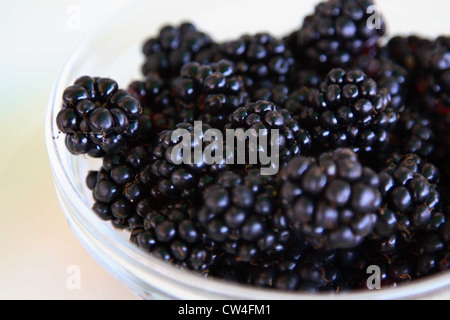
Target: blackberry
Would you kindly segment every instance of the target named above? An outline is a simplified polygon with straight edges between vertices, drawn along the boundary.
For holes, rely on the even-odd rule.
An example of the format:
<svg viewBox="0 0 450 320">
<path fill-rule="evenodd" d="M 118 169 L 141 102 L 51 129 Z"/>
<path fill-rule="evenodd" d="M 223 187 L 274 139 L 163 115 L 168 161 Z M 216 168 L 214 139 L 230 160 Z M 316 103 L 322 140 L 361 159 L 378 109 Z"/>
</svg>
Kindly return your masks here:
<svg viewBox="0 0 450 320">
<path fill-rule="evenodd" d="M 111 220 L 115 226 L 118 226 L 134 228 L 142 226 L 144 218 L 149 211 L 157 207 L 162 198 L 158 190 L 155 177 L 152 174 L 150 165 L 151 155 L 150 147 L 145 147 L 140 146 L 125 150 L 121 150 L 113 154 L 106 155 L 103 159 L 103 164 L 100 170 L 90 172 L 86 179 L 87 186 L 93 191 L 93 197 L 95 201 L 92 208 L 97 215 L 104 220 Z"/>
<path fill-rule="evenodd" d="M 442 214 L 439 210 L 439 193 L 435 185 L 439 182 L 439 173 L 436 167 L 432 164 L 422 160 L 417 154 L 410 154 L 402 155 L 395 153 L 388 158 L 384 167 L 379 174 L 380 185 L 380 189 L 383 199 L 383 203 L 373 235 L 377 238 L 386 239 L 398 232 L 404 239 L 411 239 L 417 231 L 433 229 L 435 222 L 441 220 Z"/>
<path fill-rule="evenodd" d="M 302 67 L 297 70 L 293 76 L 293 78 L 291 81 L 291 87 L 296 88 L 300 88 L 305 86 L 309 88 L 317 88 L 324 79 L 324 74 L 318 70 L 305 67 Z"/>
<path fill-rule="evenodd" d="M 448 206 L 444 205 L 435 210 L 432 220 L 424 228 L 408 231 L 408 236 L 405 238 L 404 231 L 400 230 L 392 235 L 388 238 L 368 241 L 364 244 L 365 250 L 365 256 L 369 264 L 374 264 L 382 267 L 382 281 L 384 285 L 396 286 L 401 283 L 431 275 L 437 272 L 444 271 L 450 268 L 449 262 L 450 228 L 450 224 L 448 220 L 450 212 Z"/>
<path fill-rule="evenodd" d="M 336 293 L 358 288 L 361 280 L 366 274 L 361 274 L 361 270 L 365 269 L 367 262 L 363 254 L 362 246 L 350 249 L 315 249 L 310 246 L 306 243 L 298 243 L 290 247 L 283 253 L 260 262 L 253 267 L 249 273 L 247 283 L 259 287 L 275 288 L 279 290 L 300 291 L 312 293 L 323 292 L 327 292 Z"/>
<path fill-rule="evenodd" d="M 450 88 L 450 37 L 446 36 L 440 36 L 433 40 L 423 38 L 416 36 L 410 36 L 406 37 L 395 37 L 390 40 L 387 47 L 388 56 L 406 69 L 410 75 L 411 82 L 410 87 L 411 100 L 418 100 L 422 102 L 425 112 L 431 111 L 439 115 L 448 115 L 450 108 L 450 100 L 449 96 Z"/>
<path fill-rule="evenodd" d="M 195 62 L 188 63 L 183 66 L 181 70 L 180 76 L 173 81 L 172 88 L 175 98 L 175 103 L 181 119 L 186 122 L 190 122 L 200 120 L 206 122 L 215 127 L 220 128 L 224 125 L 228 115 L 248 101 L 248 94 L 245 90 L 242 78 L 236 72 L 236 67 L 232 62 L 225 60 L 221 60 L 217 62 L 203 65 Z"/>
<path fill-rule="evenodd" d="M 450 114 L 444 117 L 439 115 L 435 115 L 430 117 L 431 127 L 435 135 L 435 147 L 434 151 L 430 157 L 432 162 L 437 165 L 441 174 L 441 178 L 442 184 L 446 184 L 450 186 L 450 166 L 448 165 L 450 162 Z"/>
<path fill-rule="evenodd" d="M 414 153 L 422 157 L 430 157 L 435 149 L 435 143 L 436 137 L 430 119 L 417 110 L 419 108 L 413 107 L 407 107 L 405 111 L 401 113 L 399 120 L 394 129 L 389 143 L 393 149 L 403 154 Z"/>
<path fill-rule="evenodd" d="M 391 97 L 390 106 L 397 111 L 402 112 L 406 101 L 406 94 L 408 90 L 408 73 L 403 67 L 391 60 L 385 57 L 375 58 L 368 55 L 364 55 L 356 58 L 352 66 L 352 67 L 361 69 L 368 77 L 372 78 L 377 82 L 380 89 L 386 89 L 390 96 Z"/>
<path fill-rule="evenodd" d="M 311 147 L 311 138 L 307 132 L 301 128 L 297 121 L 293 119 L 291 114 L 287 109 L 279 108 L 274 103 L 264 100 L 261 100 L 247 104 L 245 107 L 240 107 L 229 116 L 229 121 L 225 127 L 225 130 L 232 129 L 236 130 L 241 129 L 250 133 L 248 139 L 245 139 L 246 146 L 246 150 L 249 150 L 249 154 L 246 153 L 246 159 L 245 163 L 249 164 L 266 165 L 266 163 L 262 163 L 260 159 L 254 163 L 256 159 L 252 160 L 250 153 L 255 154 L 258 152 L 266 152 L 266 156 L 270 153 L 273 157 L 274 146 L 277 145 L 279 156 L 279 164 L 282 166 L 290 159 L 298 155 L 303 154 Z M 258 141 L 256 146 L 251 140 L 257 140 L 253 135 L 258 135 L 259 130 L 267 130 L 267 140 L 268 144 L 266 148 Z M 274 141 L 271 130 L 278 130 L 279 137 L 278 140 Z M 239 158 L 239 153 L 235 151 L 235 153 Z M 274 166 L 274 163 L 269 164 Z M 248 131 L 250 129 L 255 131 Z"/>
<path fill-rule="evenodd" d="M 177 26 L 168 25 L 161 28 L 157 37 L 148 39 L 144 44 L 142 49 L 146 59 L 142 67 L 142 73 L 146 76 L 152 73 L 156 73 L 165 80 L 170 81 L 179 75 L 181 67 L 186 63 L 191 61 L 208 62 L 212 61 L 215 54 L 214 43 L 209 35 L 197 29 L 192 23 L 185 22 Z"/>
<path fill-rule="evenodd" d="M 418 61 L 420 61 L 423 73 L 419 79 L 417 88 L 419 93 L 423 95 L 423 100 L 427 108 L 441 115 L 446 115 L 450 114 L 450 37 L 440 36 L 431 45 L 422 51 Z"/>
<path fill-rule="evenodd" d="M 427 39 L 425 39 L 415 35 L 410 35 L 405 37 L 399 36 L 394 36 L 389 40 L 385 49 L 383 55 L 388 57 L 401 66 L 406 69 L 406 70 L 410 76 L 411 80 L 417 78 L 418 72 L 421 67 L 421 63 L 419 61 L 421 55 L 421 51 L 429 46 L 431 42 Z"/>
<path fill-rule="evenodd" d="M 141 248 L 162 259 L 179 266 L 184 269 L 193 270 L 197 271 L 203 274 L 207 274 L 214 263 L 218 252 L 215 246 L 214 242 L 210 241 L 202 232 L 195 219 L 192 218 L 192 214 L 193 207 L 188 203 L 175 202 L 164 205 L 161 209 L 148 212 L 144 219 L 143 226 L 133 237 L 134 242 Z"/>
<path fill-rule="evenodd" d="M 208 236 L 222 247 L 224 251 L 234 256 L 240 261 L 249 261 L 257 259 L 269 252 L 275 252 L 282 251 L 290 237 L 290 233 L 287 229 L 286 220 L 279 209 L 277 198 L 277 191 L 276 182 L 273 176 L 261 176 L 258 169 L 251 169 L 243 175 L 232 171 L 223 171 L 203 192 L 203 204 L 198 213 L 198 220 Z"/>
<path fill-rule="evenodd" d="M 353 58 L 361 54 L 368 54 L 375 55 L 379 38 L 383 36 L 385 32 L 385 25 L 382 16 L 370 17 L 374 14 L 368 9 L 374 4 L 372 0 L 329 0 L 318 4 L 315 8 L 314 14 L 308 16 L 304 19 L 303 24 L 296 35 L 297 45 L 297 52 L 302 54 L 296 58 L 301 61 L 303 60 L 305 65 L 314 66 L 325 71 L 333 67 L 348 67 L 352 61 Z M 372 28 L 368 27 L 369 20 L 380 23 Z"/>
<path fill-rule="evenodd" d="M 230 281 L 237 283 L 246 284 L 248 279 L 249 275 L 254 267 L 251 262 L 242 261 L 238 261 L 235 255 L 224 252 L 217 255 L 216 259 L 213 264 L 208 275 L 213 278 L 225 280 Z"/>
<path fill-rule="evenodd" d="M 314 247 L 339 248 L 353 248 L 360 244 L 374 230 L 377 220 L 377 213 L 382 204 L 382 197 L 378 189 L 380 182 L 377 174 L 371 169 L 362 165 L 353 151 L 344 147 L 331 152 L 323 153 L 318 158 L 302 156 L 291 160 L 282 170 L 280 175 L 281 183 L 280 198 L 292 229 L 302 234 Z"/>
<path fill-rule="evenodd" d="M 88 154 L 94 157 L 101 157 L 106 153 L 110 153 L 118 150 L 124 146 L 126 142 L 135 139 L 143 134 L 139 128 L 140 118 L 142 111 L 140 103 L 125 90 L 119 89 L 116 81 L 108 78 L 94 78 L 87 76 L 82 76 L 75 81 L 73 85 L 66 88 L 62 98 L 62 107 L 57 116 L 56 120 L 59 130 L 66 134 L 66 145 L 69 151 L 74 154 Z M 146 127 L 145 117 L 141 121 Z"/>
<path fill-rule="evenodd" d="M 251 95 L 252 101 L 264 100 L 269 101 L 273 103 L 278 106 L 284 106 L 289 96 L 290 89 L 287 85 L 283 84 L 277 84 L 271 87 L 265 87 L 259 88 L 255 91 L 253 95 Z"/>
<path fill-rule="evenodd" d="M 160 133 L 155 144 L 153 152 L 153 161 L 151 167 L 153 173 L 158 179 L 159 188 L 162 194 L 172 199 L 187 198 L 192 198 L 195 202 L 196 197 L 200 196 L 202 188 L 216 175 L 227 167 L 226 163 L 227 157 L 225 153 L 226 149 L 222 147 L 224 155 L 217 164 L 213 161 L 209 162 L 201 153 L 197 155 L 197 148 L 202 152 L 208 148 L 212 157 L 219 155 L 220 149 L 213 141 L 207 141 L 203 140 L 205 133 L 212 127 L 205 123 L 196 124 L 179 123 L 174 130 L 165 130 Z M 181 143 L 190 151 L 190 155 L 184 155 L 185 150 L 178 150 L 178 153 L 173 152 L 174 148 Z M 184 137 L 172 136 L 176 132 L 187 133 L 189 140 L 184 141 Z M 202 139 L 201 142 L 196 139 Z"/>
<path fill-rule="evenodd" d="M 297 103 L 297 117 L 300 124 L 308 130 L 312 137 L 313 145 L 320 151 L 338 147 L 349 147 L 356 151 L 366 152 L 384 150 L 387 146 L 391 131 L 398 118 L 398 114 L 394 108 L 390 106 L 390 96 L 386 89 L 378 86 L 377 82 L 358 69 L 346 71 L 340 68 L 334 68 L 329 72 L 325 81 L 321 83 L 319 89 L 310 89 L 306 97 L 301 94 L 297 97 L 304 101 L 303 105 Z"/>
<path fill-rule="evenodd" d="M 150 118 L 153 129 L 153 133 L 156 135 L 162 131 L 168 129 L 173 129 L 179 121 L 179 115 L 175 107 L 175 100 L 169 85 L 160 77 L 156 74 L 148 74 L 144 81 L 136 80 L 130 83 L 127 90 L 137 99 L 140 101 L 143 109 L 143 113 Z"/>
<path fill-rule="evenodd" d="M 255 88 L 259 88 L 264 87 L 273 83 L 284 83 L 288 81 L 290 74 L 294 69 L 295 58 L 284 41 L 273 36 L 267 33 L 259 33 L 254 35 L 244 35 L 237 39 L 225 42 L 219 46 L 219 51 L 223 57 L 232 61 L 236 64 L 238 72 L 244 79 L 247 88 L 250 92 Z"/>
</svg>

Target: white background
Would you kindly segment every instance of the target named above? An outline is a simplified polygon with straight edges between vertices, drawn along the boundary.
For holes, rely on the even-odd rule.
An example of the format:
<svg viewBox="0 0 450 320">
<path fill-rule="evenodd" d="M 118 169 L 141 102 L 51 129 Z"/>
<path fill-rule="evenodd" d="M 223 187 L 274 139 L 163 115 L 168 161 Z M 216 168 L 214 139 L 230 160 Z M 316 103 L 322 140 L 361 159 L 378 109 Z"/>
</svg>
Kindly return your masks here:
<svg viewBox="0 0 450 320">
<path fill-rule="evenodd" d="M 137 299 L 132 293 L 99 266 L 89 255 L 74 237 L 59 207 L 53 187 L 43 136 L 44 116 L 50 91 L 62 67 L 69 56 L 83 40 L 113 16 L 135 2 L 127 0 L 111 1 L 102 0 L 92 1 L 82 0 L 60 1 L 9 1 L 1 0 L 2 16 L 0 23 L 0 144 L 1 148 L 0 167 L 0 299 Z M 230 23 L 215 28 L 218 33 L 238 35 L 245 32 L 270 31 L 278 35 L 289 31 L 281 28 L 280 20 L 292 22 L 292 30 L 300 26 L 302 17 L 312 11 L 315 1 L 247 1 L 227 0 L 226 5 L 221 1 L 171 1 L 175 10 L 157 12 L 159 16 L 167 17 L 168 22 L 173 22 L 174 12 L 186 19 L 203 6 L 217 7 L 217 14 L 230 14 Z M 403 0 L 378 0 L 377 4 L 387 20 L 390 34 L 406 34 L 417 33 L 429 36 L 450 32 L 449 14 L 450 10 L 450 0 L 411 1 Z M 81 289 L 70 290 L 67 286 L 68 269 L 72 266 L 77 266 L 81 273 Z M 202 17 L 206 25 L 215 23 L 216 16 L 211 15 Z M 74 9 L 78 10 L 80 19 L 76 21 L 72 20 Z M 149 30 L 150 36 L 158 30 Z"/>
</svg>

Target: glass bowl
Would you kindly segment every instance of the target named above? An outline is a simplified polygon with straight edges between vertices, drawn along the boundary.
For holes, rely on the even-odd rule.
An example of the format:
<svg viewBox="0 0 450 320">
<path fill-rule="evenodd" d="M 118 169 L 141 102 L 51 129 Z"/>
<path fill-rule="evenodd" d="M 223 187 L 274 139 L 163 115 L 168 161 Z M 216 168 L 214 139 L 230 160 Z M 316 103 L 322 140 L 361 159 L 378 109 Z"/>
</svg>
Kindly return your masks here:
<svg viewBox="0 0 450 320">
<path fill-rule="evenodd" d="M 71 84 L 77 77 L 84 75 L 110 77 L 118 81 L 120 87 L 125 88 L 133 79 L 140 79 L 140 67 L 143 60 L 141 53 L 141 45 L 146 38 L 157 33 L 158 29 L 165 24 L 174 24 L 188 20 L 193 22 L 202 30 L 209 30 L 216 40 L 228 39 L 249 32 L 268 31 L 276 35 L 284 34 L 298 27 L 304 14 L 312 11 L 315 1 L 302 1 L 297 4 L 281 0 L 280 5 L 295 7 L 283 16 L 281 10 L 272 10 L 255 1 L 232 1 L 217 7 L 208 6 L 206 2 L 195 2 L 188 9 L 178 6 L 172 1 L 154 3 L 154 1 L 134 2 L 78 48 L 65 65 L 54 87 L 50 97 L 46 119 L 45 137 L 56 191 L 65 216 L 78 239 L 88 251 L 105 269 L 122 282 L 138 296 L 145 299 L 274 299 L 278 300 L 295 299 L 373 299 L 448 298 L 450 294 L 450 272 L 442 273 L 393 288 L 371 291 L 367 290 L 336 294 L 311 294 L 256 288 L 217 279 L 204 278 L 193 272 L 182 270 L 144 252 L 129 241 L 129 231 L 117 231 L 109 222 L 103 221 L 94 214 L 91 208 L 93 202 L 90 190 L 85 185 L 85 176 L 89 170 L 100 168 L 101 160 L 82 156 L 73 156 L 66 149 L 64 142 L 64 134 L 60 133 L 56 125 L 56 116 L 61 106 L 61 99 L 64 88 Z M 257 7 L 257 12 L 261 17 L 245 15 L 253 7 Z M 234 23 L 231 27 L 225 23 L 230 15 L 234 15 Z"/>
</svg>

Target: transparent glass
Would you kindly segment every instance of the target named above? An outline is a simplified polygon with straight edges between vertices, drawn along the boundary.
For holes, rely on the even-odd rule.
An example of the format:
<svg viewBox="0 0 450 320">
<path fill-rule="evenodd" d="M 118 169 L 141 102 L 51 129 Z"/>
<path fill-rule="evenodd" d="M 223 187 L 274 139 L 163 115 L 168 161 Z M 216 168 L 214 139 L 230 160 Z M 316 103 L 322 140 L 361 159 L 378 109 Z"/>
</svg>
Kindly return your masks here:
<svg viewBox="0 0 450 320">
<path fill-rule="evenodd" d="M 100 165 L 100 160 L 82 156 L 73 156 L 66 149 L 64 142 L 64 135 L 58 131 L 55 120 L 61 105 L 61 98 L 63 90 L 81 75 L 106 76 L 116 79 L 122 88 L 135 79 L 140 79 L 140 67 L 143 60 L 140 51 L 142 43 L 148 36 L 155 34 L 162 25 L 169 23 L 175 24 L 187 20 L 195 22 L 201 30 L 209 30 L 219 40 L 238 36 L 246 31 L 250 33 L 268 29 L 274 34 L 283 34 L 298 27 L 302 17 L 298 12 L 311 12 L 314 1 L 305 1 L 296 7 L 295 15 L 291 14 L 276 24 L 254 19 L 245 19 L 245 13 L 237 13 L 236 9 L 253 4 L 258 11 L 257 2 L 247 2 L 231 1 L 216 8 L 206 6 L 204 2 L 193 2 L 193 7 L 187 11 L 177 7 L 172 0 L 164 3 L 146 2 L 135 2 L 78 48 L 67 63 L 58 78 L 50 97 L 46 119 L 46 142 L 56 190 L 65 216 L 78 239 L 95 259 L 108 271 L 122 282 L 141 298 L 148 299 L 275 299 L 279 300 L 292 299 L 373 299 L 450 298 L 450 272 L 443 273 L 394 288 L 369 291 L 359 291 L 337 294 L 312 294 L 284 292 L 241 285 L 222 280 L 205 278 L 197 274 L 177 268 L 142 251 L 129 241 L 129 232 L 115 230 L 110 223 L 102 221 L 91 211 L 92 197 L 84 182 L 86 174 L 90 169 L 97 169 Z M 228 20 L 234 11 L 237 23 L 230 26 Z M 228 27 L 222 27 L 228 23 Z"/>
</svg>

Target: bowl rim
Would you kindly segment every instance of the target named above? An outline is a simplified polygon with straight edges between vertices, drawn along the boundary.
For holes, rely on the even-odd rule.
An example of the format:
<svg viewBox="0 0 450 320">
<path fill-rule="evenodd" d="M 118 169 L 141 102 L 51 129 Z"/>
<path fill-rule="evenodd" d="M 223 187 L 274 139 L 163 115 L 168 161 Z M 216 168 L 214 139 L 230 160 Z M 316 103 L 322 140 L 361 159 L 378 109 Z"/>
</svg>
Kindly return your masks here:
<svg viewBox="0 0 450 320">
<path fill-rule="evenodd" d="M 103 242 L 107 251 L 113 255 L 113 259 L 120 259 L 122 268 L 133 270 L 146 277 L 141 284 L 143 290 L 159 290 L 148 281 L 158 282 L 180 290 L 189 290 L 191 298 L 200 299 L 256 299 L 260 300 L 329 299 L 337 300 L 346 299 L 395 299 L 426 298 L 428 294 L 446 294 L 450 292 L 450 271 L 443 272 L 402 284 L 394 288 L 384 288 L 380 290 L 369 290 L 357 289 L 340 293 L 310 293 L 283 291 L 272 289 L 255 287 L 214 278 L 206 278 L 190 270 L 183 270 L 145 252 L 135 245 L 119 236 L 118 232 L 111 226 L 107 227 L 100 218 L 95 215 L 92 210 L 84 200 L 82 195 L 70 176 L 68 168 L 63 164 L 62 153 L 70 154 L 67 149 L 60 150 L 55 140 L 63 135 L 56 126 L 56 115 L 61 105 L 61 97 L 64 86 L 69 85 L 70 75 L 77 67 L 96 40 L 109 30 L 111 19 L 98 31 L 93 33 L 72 53 L 59 74 L 54 84 L 50 95 L 45 118 L 45 138 L 47 151 L 56 188 L 61 201 L 66 201 L 74 210 L 70 213 L 65 212 L 73 232 L 80 238 L 75 229 L 93 237 L 83 244 L 93 257 L 102 264 L 89 247 L 95 241 Z M 162 294 L 170 298 L 186 298 L 181 294 L 176 294 L 163 290 Z M 131 13 L 140 7 L 139 6 L 121 12 L 122 16 Z M 110 266 L 103 265 L 110 273 L 114 273 Z M 81 157 L 71 155 L 69 157 Z"/>
</svg>

